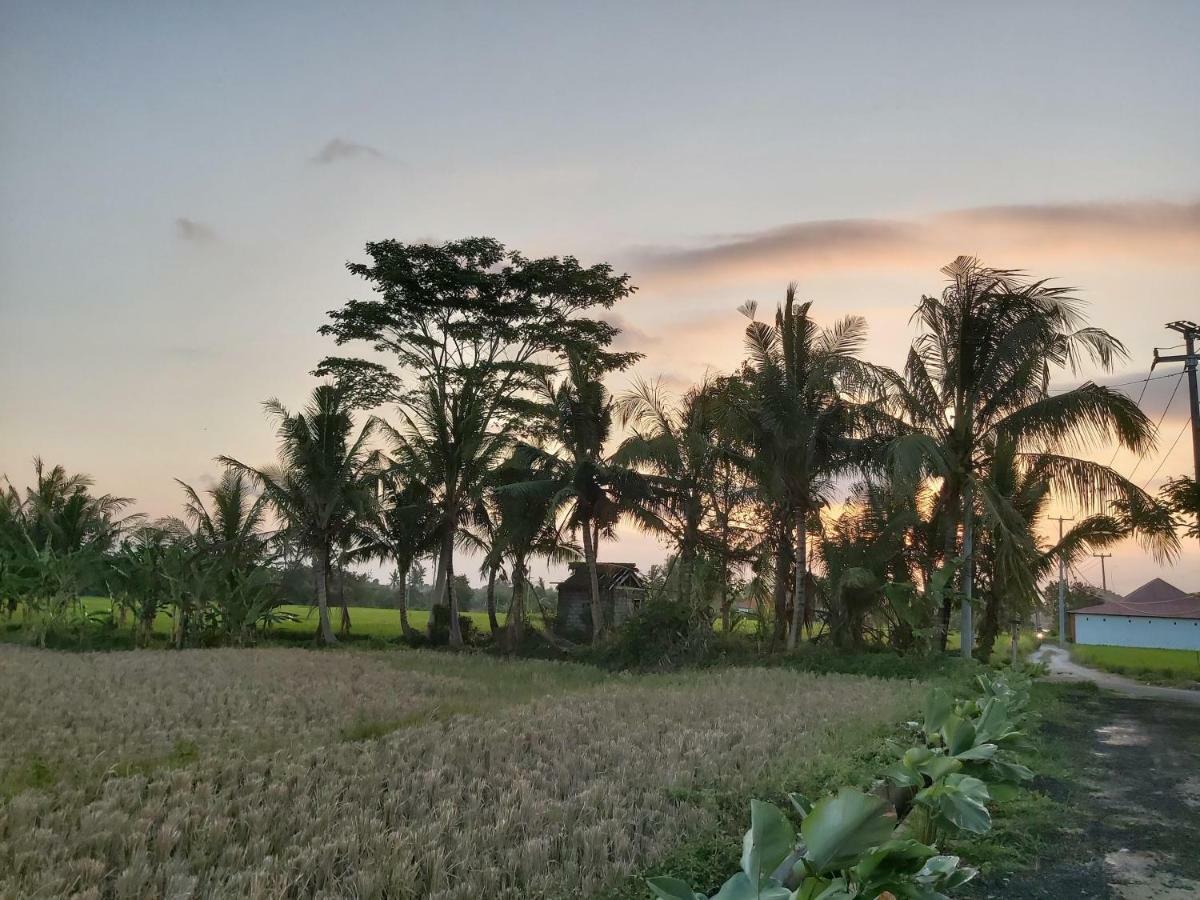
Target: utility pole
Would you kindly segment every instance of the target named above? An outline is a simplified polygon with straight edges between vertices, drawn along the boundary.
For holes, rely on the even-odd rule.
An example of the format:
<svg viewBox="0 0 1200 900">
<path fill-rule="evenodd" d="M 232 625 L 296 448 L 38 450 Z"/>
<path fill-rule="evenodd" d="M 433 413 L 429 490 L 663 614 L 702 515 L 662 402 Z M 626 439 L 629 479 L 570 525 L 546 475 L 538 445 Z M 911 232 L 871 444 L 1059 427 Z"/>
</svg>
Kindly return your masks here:
<svg viewBox="0 0 1200 900">
<path fill-rule="evenodd" d="M 1191 424 L 1195 480 L 1200 484 L 1200 390 L 1197 379 L 1197 371 L 1200 359 L 1197 354 L 1197 341 L 1200 337 L 1200 325 L 1188 320 L 1168 322 L 1166 327 L 1183 335 L 1185 342 L 1186 353 L 1182 355 L 1160 356 L 1156 347 L 1151 372 L 1159 362 L 1184 362 L 1189 385 L 1189 411 Z"/>
<path fill-rule="evenodd" d="M 1066 579 L 1065 560 L 1060 553 L 1059 562 L 1058 620 L 1059 640 L 1060 647 L 1065 647 L 1066 643 Z M 1059 522 L 1059 543 L 1061 544 L 1064 535 L 1063 524 L 1067 521 L 1074 521 L 1074 517 L 1060 517 L 1049 517 Z"/>
<path fill-rule="evenodd" d="M 1094 558 L 1100 558 L 1102 574 L 1102 588 L 1107 591 L 1106 571 L 1105 566 L 1105 561 L 1107 558 L 1111 558 L 1112 554 L 1099 553 L 1097 554 L 1092 554 Z"/>
</svg>

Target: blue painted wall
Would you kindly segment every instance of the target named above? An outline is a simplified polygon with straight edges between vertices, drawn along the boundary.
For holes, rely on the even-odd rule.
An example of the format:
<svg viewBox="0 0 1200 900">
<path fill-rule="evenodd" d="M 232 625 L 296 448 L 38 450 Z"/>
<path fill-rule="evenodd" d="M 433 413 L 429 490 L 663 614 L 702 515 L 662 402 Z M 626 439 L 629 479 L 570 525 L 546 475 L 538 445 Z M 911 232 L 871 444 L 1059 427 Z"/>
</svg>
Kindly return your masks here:
<svg viewBox="0 0 1200 900">
<path fill-rule="evenodd" d="M 1075 614 L 1075 641 L 1079 644 L 1087 644 L 1172 649 L 1200 650 L 1200 620 Z"/>
</svg>

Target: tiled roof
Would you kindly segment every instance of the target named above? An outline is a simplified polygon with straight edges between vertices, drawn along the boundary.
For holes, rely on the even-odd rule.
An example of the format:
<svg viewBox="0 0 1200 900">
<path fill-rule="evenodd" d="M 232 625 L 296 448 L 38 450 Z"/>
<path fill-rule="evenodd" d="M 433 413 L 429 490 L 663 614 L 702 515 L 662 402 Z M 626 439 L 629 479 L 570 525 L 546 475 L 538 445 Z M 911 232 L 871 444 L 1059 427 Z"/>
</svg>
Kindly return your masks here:
<svg viewBox="0 0 1200 900">
<path fill-rule="evenodd" d="M 1107 601 L 1098 605 L 1075 610 L 1075 614 L 1122 616 L 1129 617 L 1177 618 L 1200 619 L 1200 597 L 1186 593 L 1161 579 L 1156 578 L 1122 598 Z"/>
</svg>

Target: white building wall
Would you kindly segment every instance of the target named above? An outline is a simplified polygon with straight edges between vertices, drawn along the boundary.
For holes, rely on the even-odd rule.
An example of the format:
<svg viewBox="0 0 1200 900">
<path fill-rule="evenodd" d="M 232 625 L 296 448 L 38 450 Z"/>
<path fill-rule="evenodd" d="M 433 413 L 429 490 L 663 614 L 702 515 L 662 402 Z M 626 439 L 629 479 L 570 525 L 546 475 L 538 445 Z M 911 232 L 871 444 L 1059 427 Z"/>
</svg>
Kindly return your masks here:
<svg viewBox="0 0 1200 900">
<path fill-rule="evenodd" d="M 1170 649 L 1200 650 L 1200 619 L 1174 619 L 1143 617 L 1128 617 L 1108 615 L 1075 614 L 1075 640 L 1077 644 L 1104 645 Z"/>
</svg>

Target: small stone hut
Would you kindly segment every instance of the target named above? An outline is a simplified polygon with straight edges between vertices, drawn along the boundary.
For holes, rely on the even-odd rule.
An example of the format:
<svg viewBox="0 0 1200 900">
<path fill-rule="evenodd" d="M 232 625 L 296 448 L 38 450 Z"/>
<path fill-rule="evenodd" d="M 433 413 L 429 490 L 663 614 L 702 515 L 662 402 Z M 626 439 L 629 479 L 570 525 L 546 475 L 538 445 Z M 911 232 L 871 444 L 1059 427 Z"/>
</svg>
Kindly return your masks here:
<svg viewBox="0 0 1200 900">
<path fill-rule="evenodd" d="M 632 616 L 640 606 L 646 592 L 646 585 L 634 563 L 600 562 L 597 566 L 601 607 L 608 626 L 617 626 Z M 570 575 L 557 585 L 558 598 L 556 632 L 565 637 L 578 640 L 590 640 L 593 632 L 590 581 L 587 565 L 583 562 L 572 562 Z"/>
</svg>

